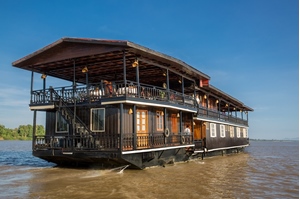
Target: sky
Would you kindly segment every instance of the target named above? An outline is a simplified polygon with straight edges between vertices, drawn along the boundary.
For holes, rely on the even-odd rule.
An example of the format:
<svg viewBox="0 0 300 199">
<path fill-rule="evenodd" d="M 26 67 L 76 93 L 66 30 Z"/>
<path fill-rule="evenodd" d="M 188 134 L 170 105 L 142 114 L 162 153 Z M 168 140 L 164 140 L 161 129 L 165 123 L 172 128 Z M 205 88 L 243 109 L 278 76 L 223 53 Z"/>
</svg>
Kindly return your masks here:
<svg viewBox="0 0 300 199">
<path fill-rule="evenodd" d="M 20 125 L 33 123 L 33 113 L 29 109 L 31 72 L 12 67 L 13 62 L 63 37 L 70 37 L 127 40 L 179 59 L 183 61 L 211 77 L 210 84 L 238 99 L 255 110 L 249 114 L 249 137 L 255 139 L 276 139 L 299 138 L 299 0 L 191 0 L 187 1 L 177 0 L 128 0 L 124 1 L 118 0 L 88 0 L 84 1 L 72 0 L 53 0 L 49 1 L 31 0 L 0 0 L 0 123 L 7 128 L 16 128 Z M 36 89 L 42 89 L 42 80 L 36 80 Z"/>
</svg>

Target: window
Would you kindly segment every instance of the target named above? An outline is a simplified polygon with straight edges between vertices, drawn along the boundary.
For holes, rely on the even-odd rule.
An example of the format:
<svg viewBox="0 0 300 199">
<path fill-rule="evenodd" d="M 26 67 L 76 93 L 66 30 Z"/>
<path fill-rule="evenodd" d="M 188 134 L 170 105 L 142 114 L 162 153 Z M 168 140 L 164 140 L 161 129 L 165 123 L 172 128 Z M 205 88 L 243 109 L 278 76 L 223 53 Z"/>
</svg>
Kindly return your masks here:
<svg viewBox="0 0 300 199">
<path fill-rule="evenodd" d="M 91 130 L 94 132 L 104 132 L 105 130 L 105 109 L 103 108 L 94 108 L 96 109 L 91 109 Z"/>
<path fill-rule="evenodd" d="M 163 118 L 164 114 L 163 111 L 157 111 L 156 114 L 156 130 L 159 131 L 163 131 L 164 125 L 164 116 Z"/>
<path fill-rule="evenodd" d="M 62 115 L 58 112 L 56 112 L 56 133 L 67 133 L 69 130 L 69 125 Z"/>
<path fill-rule="evenodd" d="M 226 136 L 225 133 L 225 125 L 220 125 L 220 137 L 224 138 Z"/>
<path fill-rule="evenodd" d="M 216 137 L 216 124 L 214 123 L 210 123 L 210 137 Z"/>
<path fill-rule="evenodd" d="M 234 136 L 234 127 L 232 126 L 230 126 L 230 137 L 233 138 Z"/>
<path fill-rule="evenodd" d="M 243 137 L 246 138 L 248 137 L 248 132 L 247 128 L 243 128 Z"/>
<path fill-rule="evenodd" d="M 238 127 L 236 127 L 237 133 L 237 138 L 240 138 L 240 128 Z"/>
</svg>

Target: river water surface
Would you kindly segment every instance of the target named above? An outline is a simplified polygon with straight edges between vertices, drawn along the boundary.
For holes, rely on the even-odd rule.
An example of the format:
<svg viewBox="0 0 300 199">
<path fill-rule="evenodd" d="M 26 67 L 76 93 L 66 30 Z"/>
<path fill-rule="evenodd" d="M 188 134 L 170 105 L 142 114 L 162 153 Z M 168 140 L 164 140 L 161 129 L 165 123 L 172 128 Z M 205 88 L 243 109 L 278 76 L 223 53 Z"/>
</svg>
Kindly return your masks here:
<svg viewBox="0 0 300 199">
<path fill-rule="evenodd" d="M 273 198 L 299 198 L 299 146 L 298 141 L 251 141 L 244 153 L 195 160 L 184 163 L 177 163 L 163 167 L 155 167 L 143 170 L 117 170 L 80 169 L 58 168 L 53 164 L 39 159 L 31 155 L 31 141 L 0 141 L 0 198 L 34 198 L 38 199 L 47 198 L 68 198 L 72 199 L 105 198 L 119 199 L 146 198 L 171 198 Z"/>
</svg>

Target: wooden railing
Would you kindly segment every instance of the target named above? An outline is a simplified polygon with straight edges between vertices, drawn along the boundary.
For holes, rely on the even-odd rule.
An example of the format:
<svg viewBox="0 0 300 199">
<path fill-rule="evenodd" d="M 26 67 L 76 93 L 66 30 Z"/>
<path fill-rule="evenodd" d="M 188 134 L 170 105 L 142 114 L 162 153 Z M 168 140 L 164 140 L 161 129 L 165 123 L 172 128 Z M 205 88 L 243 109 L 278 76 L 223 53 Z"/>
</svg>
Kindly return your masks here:
<svg viewBox="0 0 300 199">
<path fill-rule="evenodd" d="M 244 119 L 237 117 L 232 116 L 220 111 L 207 108 L 200 105 L 196 102 L 195 98 L 191 95 L 187 95 L 170 89 L 168 90 L 164 88 L 151 85 L 143 84 L 139 84 L 133 81 L 128 81 L 125 85 L 123 81 L 117 81 L 113 82 L 105 83 L 102 82 L 88 85 L 88 87 L 84 85 L 76 86 L 76 88 L 72 86 L 67 87 L 51 88 L 43 90 L 38 90 L 32 91 L 31 98 L 31 105 L 52 103 L 59 100 L 55 94 L 54 96 L 54 91 L 58 94 L 65 103 L 91 103 L 110 98 L 127 97 L 138 98 L 157 102 L 155 103 L 164 102 L 168 102 L 177 105 L 182 105 L 197 109 L 198 116 L 213 119 L 247 125 L 248 121 Z"/>
<path fill-rule="evenodd" d="M 94 150 L 103 150 L 105 151 L 120 150 L 120 134 L 110 134 L 100 133 L 100 134 L 84 136 L 77 135 L 75 136 L 34 136 L 34 150 L 56 149 L 60 149 L 66 151 Z M 160 134 L 139 134 L 134 140 L 134 136 L 131 134 L 125 134 L 123 137 L 122 149 L 123 151 L 144 149 L 157 148 L 182 145 L 193 144 L 193 135 L 170 135 L 169 137 L 165 137 L 163 134 L 159 133 Z M 133 143 L 136 139 L 136 145 Z"/>
</svg>

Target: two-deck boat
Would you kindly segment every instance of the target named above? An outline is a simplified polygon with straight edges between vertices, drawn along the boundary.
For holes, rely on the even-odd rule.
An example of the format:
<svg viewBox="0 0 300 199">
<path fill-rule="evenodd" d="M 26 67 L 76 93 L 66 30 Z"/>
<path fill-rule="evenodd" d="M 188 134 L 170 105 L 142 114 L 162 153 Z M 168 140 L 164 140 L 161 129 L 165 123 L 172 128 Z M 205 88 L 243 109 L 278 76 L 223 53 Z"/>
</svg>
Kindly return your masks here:
<svg viewBox="0 0 300 199">
<path fill-rule="evenodd" d="M 142 168 L 187 160 L 194 158 L 201 158 L 205 155 L 214 155 L 241 151 L 245 147 L 249 145 L 248 130 L 248 111 L 253 111 L 251 107 L 246 106 L 240 101 L 209 84 L 210 77 L 182 61 L 172 57 L 128 41 L 73 38 L 63 38 L 25 57 L 13 62 L 13 66 L 31 71 L 31 95 L 29 107 L 33 112 L 33 139 L 32 143 L 33 155 L 59 165 L 97 165 L 105 167 L 112 167 L 128 165 L 132 168 Z M 45 136 L 36 136 L 37 111 L 46 112 Z M 46 88 L 47 76 L 69 81 L 71 86 L 66 86 L 54 88 L 50 86 Z M 39 90 L 33 90 L 34 77 L 37 73 L 41 74 L 43 84 Z M 185 131 L 187 125 L 190 129 L 190 133 Z"/>
</svg>

